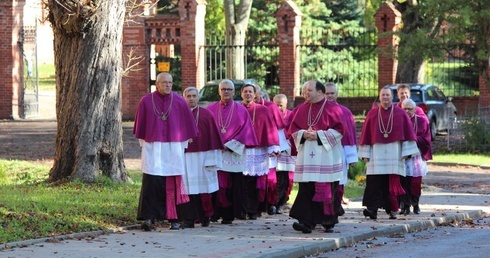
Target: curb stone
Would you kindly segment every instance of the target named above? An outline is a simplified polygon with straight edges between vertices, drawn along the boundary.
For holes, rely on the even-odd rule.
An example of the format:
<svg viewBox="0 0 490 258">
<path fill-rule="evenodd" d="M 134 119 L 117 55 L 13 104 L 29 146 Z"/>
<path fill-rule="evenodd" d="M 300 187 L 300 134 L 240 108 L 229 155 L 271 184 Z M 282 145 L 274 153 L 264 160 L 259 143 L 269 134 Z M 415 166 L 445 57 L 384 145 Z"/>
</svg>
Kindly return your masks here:
<svg viewBox="0 0 490 258">
<path fill-rule="evenodd" d="M 479 168 L 484 169 L 490 169 L 490 165 L 479 165 L 469 164 L 454 162 L 455 163 L 449 162 L 438 162 L 428 161 L 427 164 L 433 165 L 450 167 L 453 166 L 462 166 Z"/>
</svg>

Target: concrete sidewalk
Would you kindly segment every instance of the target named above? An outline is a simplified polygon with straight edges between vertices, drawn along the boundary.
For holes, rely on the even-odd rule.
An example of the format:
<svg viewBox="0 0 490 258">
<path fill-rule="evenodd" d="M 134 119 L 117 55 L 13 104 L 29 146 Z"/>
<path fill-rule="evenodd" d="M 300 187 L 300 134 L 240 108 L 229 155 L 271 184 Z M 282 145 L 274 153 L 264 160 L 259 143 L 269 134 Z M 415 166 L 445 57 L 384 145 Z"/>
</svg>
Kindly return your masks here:
<svg viewBox="0 0 490 258">
<path fill-rule="evenodd" d="M 142 232 L 137 225 L 124 229 L 120 229 L 108 234 L 101 232 L 91 232 L 54 238 L 31 240 L 6 244 L 0 252 L 0 256 L 13 257 L 121 257 L 269 257 L 300 257 L 332 250 L 374 237 L 387 236 L 422 230 L 444 224 L 449 224 L 471 219 L 477 219 L 490 213 L 490 195 L 450 193 L 433 187 L 426 188 L 421 198 L 421 215 L 411 214 L 407 216 L 399 215 L 397 220 L 389 220 L 384 211 L 379 211 L 377 221 L 364 218 L 360 201 L 352 201 L 345 205 L 346 214 L 340 218 L 340 223 L 336 225 L 333 233 L 325 233 L 321 227 L 317 227 L 310 235 L 293 230 L 292 224 L 295 220 L 285 215 L 264 215 L 257 220 L 235 220 L 231 226 L 213 222 L 208 228 L 201 228 L 198 223 L 194 229 L 186 229 L 175 231 L 168 230 L 165 225 L 155 231 Z"/>
</svg>

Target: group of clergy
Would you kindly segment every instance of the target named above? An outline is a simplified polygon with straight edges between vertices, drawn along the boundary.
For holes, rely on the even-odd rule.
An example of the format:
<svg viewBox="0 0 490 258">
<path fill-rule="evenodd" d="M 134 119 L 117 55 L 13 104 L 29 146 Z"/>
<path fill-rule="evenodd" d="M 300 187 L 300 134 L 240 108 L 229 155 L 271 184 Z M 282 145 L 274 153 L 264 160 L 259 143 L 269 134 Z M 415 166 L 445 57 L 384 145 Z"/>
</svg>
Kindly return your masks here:
<svg viewBox="0 0 490 258">
<path fill-rule="evenodd" d="M 287 97 L 282 94 L 275 95 L 273 102 L 261 98 L 260 87 L 250 84 L 242 86 L 240 94 L 244 102 L 234 102 L 235 86 L 231 80 L 222 80 L 218 86 L 220 100 L 204 108 L 199 106 L 199 96 L 197 88 L 189 87 L 184 90 L 182 97 L 172 91 L 172 76 L 168 73 L 162 73 L 157 76 L 155 91 L 144 96 L 140 101 L 135 120 L 134 133 L 142 148 L 142 168 L 143 174 L 137 219 L 144 221 L 141 228 L 149 232 L 156 221 L 169 220 L 171 229 L 192 228 L 199 222 L 204 228 L 221 219 L 221 224 L 232 224 L 235 219 L 256 220 L 264 211 L 270 215 L 283 213 L 294 181 L 299 184 L 298 193 L 289 213 L 291 217 L 299 220 L 293 224 L 294 230 L 310 233 L 320 224 L 326 232 L 331 232 L 344 212 L 342 205 L 343 185 L 347 182 L 347 170 L 361 158 L 367 163 L 367 183 L 363 201 L 365 216 L 377 219 L 377 208 L 385 208 L 391 218 L 396 217 L 400 201 L 402 213 L 407 215 L 412 204 L 415 213 L 419 212 L 417 193 L 420 197 L 420 180 L 416 178 L 425 175 L 419 172 L 430 155 L 421 155 L 417 131 L 425 131 L 426 119 L 419 120 L 413 102 L 401 102 L 406 111 L 392 103 L 392 90 L 383 88 L 380 95 L 381 105 L 368 112 L 358 147 L 356 140 L 356 129 L 353 115 L 349 109 L 337 103 L 338 91 L 335 84 L 324 84 L 315 80 L 306 82 L 303 86 L 304 103 L 297 106 L 293 111 L 287 110 Z M 427 149 L 430 154 L 430 135 Z"/>
</svg>

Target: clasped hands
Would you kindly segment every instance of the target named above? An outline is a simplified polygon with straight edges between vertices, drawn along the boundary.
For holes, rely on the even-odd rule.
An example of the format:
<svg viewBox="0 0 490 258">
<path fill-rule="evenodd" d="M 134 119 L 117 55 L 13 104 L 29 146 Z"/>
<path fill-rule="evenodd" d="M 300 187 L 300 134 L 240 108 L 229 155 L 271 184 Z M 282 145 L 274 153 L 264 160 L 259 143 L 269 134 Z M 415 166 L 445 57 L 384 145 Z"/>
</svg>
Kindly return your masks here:
<svg viewBox="0 0 490 258">
<path fill-rule="evenodd" d="M 306 130 L 303 134 L 303 138 L 307 140 L 313 141 L 317 141 L 317 131 L 316 131 L 312 129 L 310 129 Z"/>
</svg>

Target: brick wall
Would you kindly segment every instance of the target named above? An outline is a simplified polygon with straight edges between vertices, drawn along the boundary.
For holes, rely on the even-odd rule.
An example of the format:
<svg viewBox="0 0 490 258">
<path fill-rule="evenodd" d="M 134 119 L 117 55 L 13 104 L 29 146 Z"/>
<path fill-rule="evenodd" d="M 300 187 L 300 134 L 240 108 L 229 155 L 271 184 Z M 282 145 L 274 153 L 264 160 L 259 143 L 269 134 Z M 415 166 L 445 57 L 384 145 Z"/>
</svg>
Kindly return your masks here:
<svg viewBox="0 0 490 258">
<path fill-rule="evenodd" d="M 145 39 L 144 22 L 143 18 L 138 17 L 135 24 L 139 24 L 140 25 L 126 24 L 123 29 L 123 63 L 125 68 L 138 62 L 138 64 L 122 78 L 122 116 L 123 120 L 133 120 L 141 97 L 149 92 L 150 78 L 150 57 L 149 59 L 150 53 Z M 130 52 L 134 58 L 142 58 L 140 59 L 129 61 L 128 56 Z"/>
<path fill-rule="evenodd" d="M 21 73 L 22 65 L 21 53 L 18 44 L 20 33 L 23 23 L 23 9 L 25 2 L 21 0 L 16 1 L 0 1 L 0 76 L 0 119 L 18 119 L 22 111 L 21 99 L 22 93 Z"/>
<path fill-rule="evenodd" d="M 480 93 L 479 106 L 484 108 L 489 107 L 490 107 L 490 91 L 489 89 L 490 85 L 490 81 L 488 85 L 485 84 L 485 82 L 484 78 L 481 74 L 479 77 L 479 89 Z M 489 58 L 489 63 L 487 69 L 487 76 L 489 76 L 490 78 L 490 60 Z M 489 39 L 489 43 L 490 45 L 490 41 Z"/>
<path fill-rule="evenodd" d="M 398 37 L 392 34 L 383 35 L 384 33 L 395 32 L 399 29 L 399 25 L 401 21 L 401 13 L 397 11 L 393 4 L 388 2 L 384 2 L 375 14 L 375 24 L 379 33 L 377 45 L 377 50 L 379 51 L 378 58 L 378 87 L 381 88 L 386 85 L 394 84 L 396 77 L 397 61 L 391 57 L 396 50 L 398 43 Z"/>
<path fill-rule="evenodd" d="M 302 14 L 298 7 L 291 1 L 286 1 L 279 9 L 276 15 L 276 19 L 278 28 L 279 56 L 279 63 L 280 71 L 279 75 L 280 89 L 279 93 L 285 94 L 288 98 L 288 103 L 292 103 L 296 101 L 295 99 L 296 91 L 300 86 L 300 48 L 296 46 L 300 45 L 300 35 L 299 30 L 301 26 L 301 16 Z M 292 104 L 288 104 L 288 108 L 292 108 Z"/>
<path fill-rule="evenodd" d="M 133 120 L 136 112 L 139 101 L 141 97 L 148 93 L 148 88 L 150 84 L 149 79 L 149 53 L 146 45 L 124 45 L 123 48 L 124 53 L 129 53 L 132 49 L 134 56 L 138 56 L 142 57 L 138 66 L 132 71 L 122 78 L 122 116 L 124 120 Z M 127 63 L 127 59 L 125 55 L 124 58 L 125 64 Z"/>
</svg>

